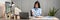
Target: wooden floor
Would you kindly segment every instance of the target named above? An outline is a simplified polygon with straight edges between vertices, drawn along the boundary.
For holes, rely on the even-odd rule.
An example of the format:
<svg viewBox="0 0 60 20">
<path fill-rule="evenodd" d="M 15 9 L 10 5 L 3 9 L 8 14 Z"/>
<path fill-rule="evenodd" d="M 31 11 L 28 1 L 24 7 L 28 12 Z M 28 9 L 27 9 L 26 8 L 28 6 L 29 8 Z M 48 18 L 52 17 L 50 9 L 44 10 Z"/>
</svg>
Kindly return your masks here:
<svg viewBox="0 0 60 20">
<path fill-rule="evenodd" d="M 9 19 L 8 17 L 8 19 L 4 18 L 0 18 L 0 20 L 9 20 Z M 19 20 L 30 20 L 28 19 L 16 19 Z M 15 19 L 11 19 L 10 20 L 14 20 Z"/>
<path fill-rule="evenodd" d="M 0 18 L 0 20 L 8 20 L 10 19 Z M 11 20 L 13 20 L 12 18 Z"/>
</svg>

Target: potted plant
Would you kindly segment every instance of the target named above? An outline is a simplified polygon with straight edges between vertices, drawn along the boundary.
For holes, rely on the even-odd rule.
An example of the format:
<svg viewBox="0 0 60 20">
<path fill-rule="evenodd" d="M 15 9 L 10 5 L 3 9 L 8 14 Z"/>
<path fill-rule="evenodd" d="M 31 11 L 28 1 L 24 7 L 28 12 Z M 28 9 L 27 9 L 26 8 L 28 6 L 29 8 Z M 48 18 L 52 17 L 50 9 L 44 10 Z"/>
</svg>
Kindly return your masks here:
<svg viewBox="0 0 60 20">
<path fill-rule="evenodd" d="M 60 10 L 58 9 L 57 9 L 53 7 L 53 8 L 49 10 L 48 16 L 53 16 Z"/>
</svg>

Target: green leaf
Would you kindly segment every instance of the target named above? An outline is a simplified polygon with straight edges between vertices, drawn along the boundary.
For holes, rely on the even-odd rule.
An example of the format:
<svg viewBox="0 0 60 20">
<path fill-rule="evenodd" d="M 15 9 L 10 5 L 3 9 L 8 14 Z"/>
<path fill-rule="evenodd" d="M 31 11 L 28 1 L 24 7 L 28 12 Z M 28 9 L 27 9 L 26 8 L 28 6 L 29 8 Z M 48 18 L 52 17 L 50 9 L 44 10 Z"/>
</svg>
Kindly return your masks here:
<svg viewBox="0 0 60 20">
<path fill-rule="evenodd" d="M 52 10 L 51 7 L 48 14 L 50 16 L 54 16 L 57 12 L 58 11 L 60 10 L 58 8 L 57 10 L 54 6 Z"/>
</svg>

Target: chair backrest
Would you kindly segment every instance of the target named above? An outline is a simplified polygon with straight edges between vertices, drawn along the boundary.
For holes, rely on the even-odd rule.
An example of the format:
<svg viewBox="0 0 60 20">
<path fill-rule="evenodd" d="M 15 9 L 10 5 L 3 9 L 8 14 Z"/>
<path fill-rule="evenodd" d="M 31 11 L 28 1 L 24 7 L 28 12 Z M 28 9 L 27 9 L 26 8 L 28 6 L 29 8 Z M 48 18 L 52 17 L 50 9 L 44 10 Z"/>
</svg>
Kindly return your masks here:
<svg viewBox="0 0 60 20">
<path fill-rule="evenodd" d="M 30 10 L 31 17 L 32 15 L 33 17 L 32 13 L 32 10 Z"/>
<path fill-rule="evenodd" d="M 27 12 L 20 12 L 20 19 L 29 19 L 29 13 Z"/>
</svg>

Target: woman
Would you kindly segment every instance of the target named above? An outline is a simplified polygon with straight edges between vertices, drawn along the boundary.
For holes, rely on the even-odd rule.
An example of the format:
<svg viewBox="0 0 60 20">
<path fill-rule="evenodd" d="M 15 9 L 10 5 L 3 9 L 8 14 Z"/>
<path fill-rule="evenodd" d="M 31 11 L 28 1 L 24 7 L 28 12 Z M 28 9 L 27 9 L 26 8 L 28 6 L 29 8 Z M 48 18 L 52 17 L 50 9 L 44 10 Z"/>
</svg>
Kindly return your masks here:
<svg viewBox="0 0 60 20">
<path fill-rule="evenodd" d="M 41 16 L 41 12 L 43 10 L 40 8 L 40 4 L 37 0 L 34 5 L 34 9 L 33 7 L 32 12 L 33 16 L 38 17 L 36 16 Z"/>
</svg>

